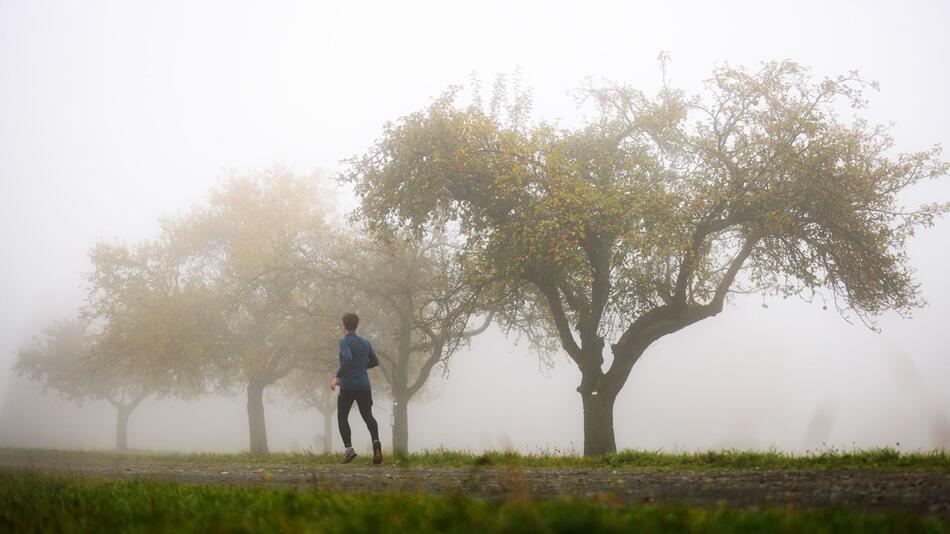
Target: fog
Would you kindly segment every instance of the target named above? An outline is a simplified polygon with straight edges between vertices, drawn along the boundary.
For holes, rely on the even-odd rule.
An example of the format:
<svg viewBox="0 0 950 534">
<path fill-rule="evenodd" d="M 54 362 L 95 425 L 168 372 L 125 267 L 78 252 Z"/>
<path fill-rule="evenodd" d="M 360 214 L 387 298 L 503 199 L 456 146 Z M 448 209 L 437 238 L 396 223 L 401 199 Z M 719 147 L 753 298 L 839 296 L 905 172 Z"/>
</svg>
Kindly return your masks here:
<svg viewBox="0 0 950 534">
<path fill-rule="evenodd" d="M 588 77 L 624 81 L 651 93 L 660 86 L 657 53 L 670 52 L 669 76 L 674 86 L 697 92 L 716 64 L 756 66 L 764 61 L 792 59 L 810 67 L 817 78 L 855 70 L 880 84 L 864 114 L 874 123 L 891 123 L 899 152 L 950 144 L 948 3 L 942 2 L 648 2 L 482 2 L 459 8 L 444 2 L 82 2 L 0 1 L 0 364 L 0 446 L 112 448 L 115 414 L 105 401 L 73 405 L 14 375 L 16 355 L 48 322 L 71 316 L 83 303 L 89 248 L 101 239 L 133 242 L 157 235 L 159 218 L 189 210 L 230 170 L 259 170 L 280 162 L 297 171 L 338 170 L 340 160 L 361 153 L 380 135 L 383 124 L 424 106 L 451 84 L 466 83 L 474 70 L 485 81 L 518 68 L 534 96 L 534 118 L 573 123 L 581 116 L 568 92 Z M 908 254 L 928 305 L 906 319 L 889 312 L 880 318 L 881 334 L 795 298 L 739 297 L 721 314 L 660 340 L 640 359 L 618 399 L 614 418 L 618 448 L 685 450 L 720 448 L 778 449 L 798 452 L 827 448 L 897 446 L 903 450 L 950 447 L 950 284 L 946 277 L 950 220 L 943 218 L 911 239 Z M 562 352 L 547 368 L 530 349 L 493 326 L 452 358 L 448 374 L 434 376 L 423 397 L 410 407 L 410 448 L 581 452 L 583 441 L 578 369 Z M 148 398 L 131 417 L 128 442 L 136 449 L 238 451 L 248 447 L 244 396 L 187 401 Z M 267 399 L 268 437 L 273 451 L 312 448 L 321 423 L 317 411 L 294 411 L 272 391 Z M 950 179 L 909 190 L 905 203 L 950 199 Z M 389 406 L 380 398 L 375 406 L 384 444 L 390 439 Z M 337 195 L 343 212 L 357 205 L 353 193 L 342 187 Z M 356 446 L 369 445 L 364 427 L 353 424 Z"/>
</svg>

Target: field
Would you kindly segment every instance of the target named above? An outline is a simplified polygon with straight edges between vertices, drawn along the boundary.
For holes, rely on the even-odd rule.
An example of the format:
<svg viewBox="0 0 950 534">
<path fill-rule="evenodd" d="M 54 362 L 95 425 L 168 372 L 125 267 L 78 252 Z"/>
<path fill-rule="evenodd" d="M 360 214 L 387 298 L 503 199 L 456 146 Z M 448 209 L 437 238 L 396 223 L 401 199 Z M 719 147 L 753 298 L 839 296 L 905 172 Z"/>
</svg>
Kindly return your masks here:
<svg viewBox="0 0 950 534">
<path fill-rule="evenodd" d="M 355 465 L 339 466 L 335 455 L 274 454 L 264 458 L 247 455 L 126 453 L 0 449 L 0 530 L 20 532 L 51 531 L 224 531 L 406 532 L 413 531 L 498 532 L 528 531 L 555 532 L 629 531 L 746 532 L 946 532 L 950 531 L 950 462 L 944 453 L 908 454 L 887 450 L 825 453 L 801 457 L 780 454 L 730 451 L 694 454 L 666 454 L 629 451 L 594 459 L 550 455 L 474 454 L 440 451 L 387 459 L 385 466 L 372 466 L 362 457 Z"/>
</svg>

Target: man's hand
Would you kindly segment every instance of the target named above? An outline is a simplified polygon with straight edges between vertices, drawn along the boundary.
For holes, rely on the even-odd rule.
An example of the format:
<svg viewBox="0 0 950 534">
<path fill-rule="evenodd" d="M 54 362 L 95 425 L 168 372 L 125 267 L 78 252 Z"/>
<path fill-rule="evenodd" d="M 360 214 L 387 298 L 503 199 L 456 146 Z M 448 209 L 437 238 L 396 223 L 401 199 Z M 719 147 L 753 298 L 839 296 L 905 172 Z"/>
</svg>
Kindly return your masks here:
<svg viewBox="0 0 950 534">
<path fill-rule="evenodd" d="M 339 384 L 339 379 L 338 377 L 334 377 L 331 381 L 329 385 L 331 390 L 335 390 L 336 388 Z"/>
</svg>

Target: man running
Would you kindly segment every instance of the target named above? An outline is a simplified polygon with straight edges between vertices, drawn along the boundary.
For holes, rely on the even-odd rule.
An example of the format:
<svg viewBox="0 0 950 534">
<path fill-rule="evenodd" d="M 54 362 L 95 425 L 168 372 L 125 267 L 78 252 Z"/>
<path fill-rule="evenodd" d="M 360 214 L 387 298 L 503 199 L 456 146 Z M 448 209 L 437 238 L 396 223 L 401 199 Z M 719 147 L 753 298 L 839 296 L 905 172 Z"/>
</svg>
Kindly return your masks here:
<svg viewBox="0 0 950 534">
<path fill-rule="evenodd" d="M 352 446 L 350 428 L 348 418 L 353 402 L 357 403 L 360 414 L 367 426 L 373 441 L 373 464 L 380 464 L 383 458 L 378 433 L 378 424 L 372 414 L 372 391 L 367 369 L 379 366 L 379 361 L 369 341 L 356 335 L 359 318 L 355 313 L 347 313 L 342 316 L 344 338 L 339 341 L 339 352 L 340 366 L 330 385 L 331 390 L 341 387 L 338 399 L 338 421 L 340 433 L 344 443 L 345 451 L 342 463 L 350 463 L 357 455 Z"/>
</svg>

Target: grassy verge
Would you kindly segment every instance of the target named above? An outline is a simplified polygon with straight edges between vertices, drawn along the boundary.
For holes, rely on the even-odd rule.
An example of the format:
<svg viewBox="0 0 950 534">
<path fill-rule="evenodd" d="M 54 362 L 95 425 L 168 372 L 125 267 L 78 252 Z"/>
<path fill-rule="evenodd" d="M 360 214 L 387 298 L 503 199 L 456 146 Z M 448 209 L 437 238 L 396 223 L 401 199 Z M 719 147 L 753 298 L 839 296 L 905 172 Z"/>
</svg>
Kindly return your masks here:
<svg viewBox="0 0 950 534">
<path fill-rule="evenodd" d="M 619 507 L 593 502 L 563 500 L 495 503 L 459 496 L 440 497 L 414 494 L 386 494 L 380 495 L 203 486 L 153 482 L 109 482 L 0 471 L 0 530 L 11 532 L 349 532 L 570 532 L 949 532 L 946 520 L 902 514 L 873 514 L 844 510 L 800 510 L 776 508 L 758 510 L 706 509 L 662 505 Z"/>
<path fill-rule="evenodd" d="M 592 458 L 544 453 L 524 454 L 513 452 L 488 452 L 481 454 L 462 451 L 437 450 L 387 458 L 386 464 L 407 467 L 476 467 L 481 466 L 575 468 L 621 468 L 665 470 L 772 469 L 780 470 L 803 469 L 914 469 L 936 471 L 950 471 L 950 456 L 945 451 L 917 452 L 903 452 L 890 448 L 868 450 L 844 451 L 833 449 L 807 455 L 796 455 L 774 451 L 767 452 L 730 450 L 689 453 L 671 453 L 629 450 Z M 14 452 L 61 457 L 65 459 L 91 459 L 214 464 L 251 463 L 306 466 L 339 463 L 339 455 L 319 455 L 307 453 L 274 453 L 263 457 L 247 454 L 189 453 L 169 453 L 86 451 L 21 450 Z M 357 459 L 357 463 L 369 463 L 368 454 Z"/>
</svg>

